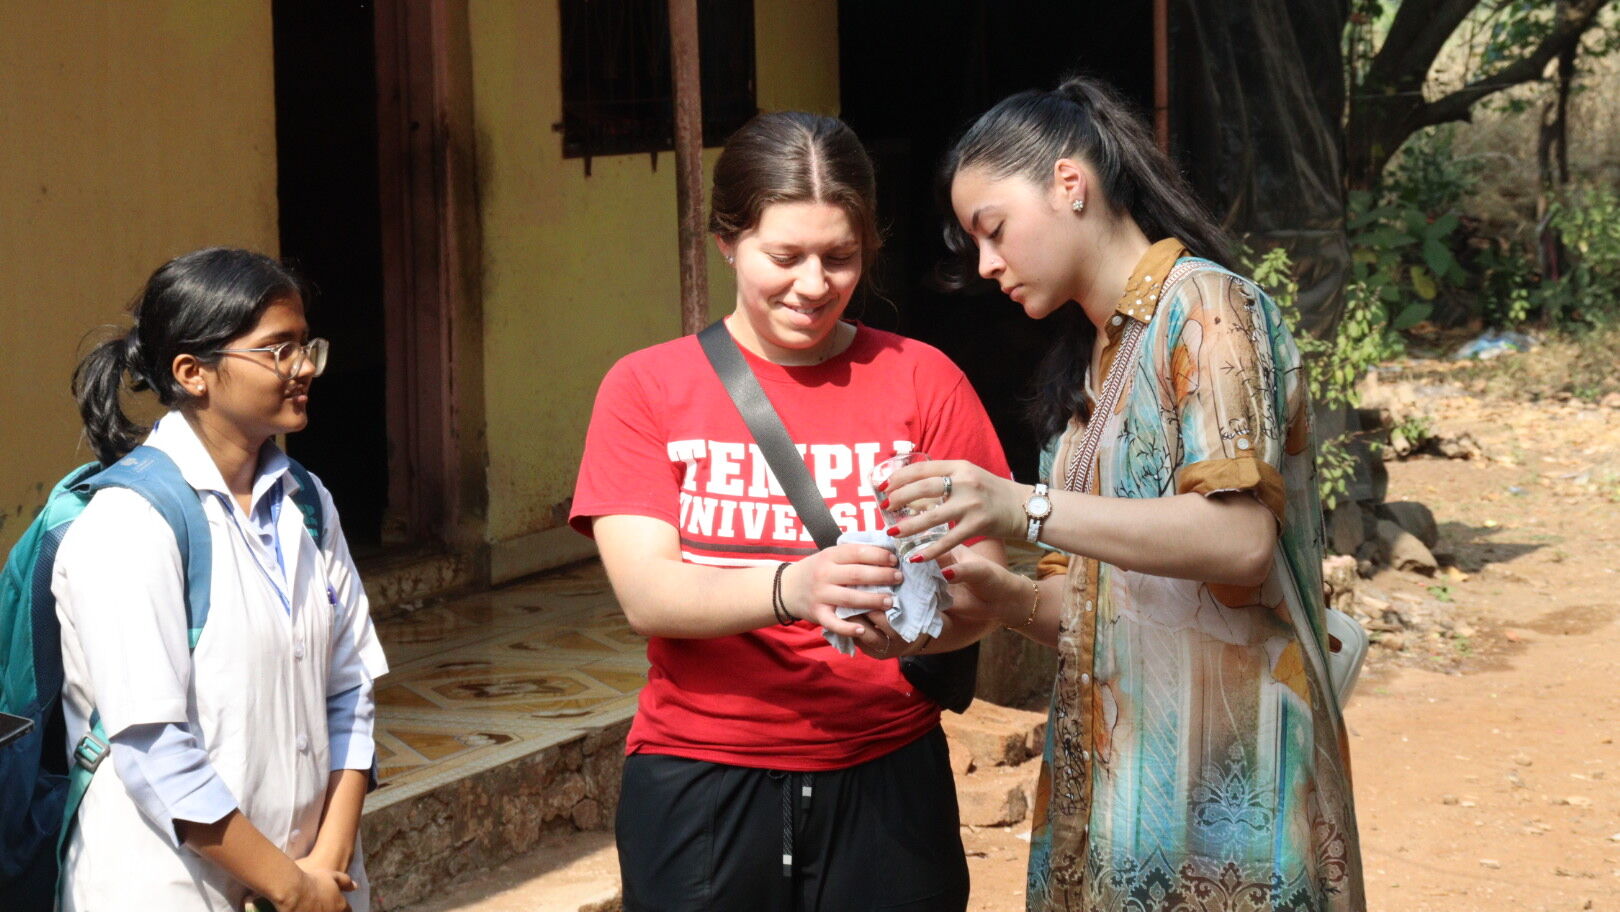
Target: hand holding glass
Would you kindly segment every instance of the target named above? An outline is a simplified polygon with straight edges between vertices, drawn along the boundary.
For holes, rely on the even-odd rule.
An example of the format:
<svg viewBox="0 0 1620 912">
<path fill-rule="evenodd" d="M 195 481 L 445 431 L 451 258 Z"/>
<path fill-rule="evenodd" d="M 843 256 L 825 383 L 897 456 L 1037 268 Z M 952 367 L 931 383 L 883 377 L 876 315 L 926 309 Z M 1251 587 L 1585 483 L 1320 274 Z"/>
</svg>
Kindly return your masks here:
<svg viewBox="0 0 1620 912">
<path fill-rule="evenodd" d="M 930 461 L 929 455 L 918 450 L 889 457 L 875 464 L 869 472 L 868 483 L 879 503 L 880 512 L 887 526 L 891 527 L 908 518 L 919 515 L 943 502 L 943 497 L 919 498 L 899 508 L 884 507 L 885 497 L 878 488 L 900 469 L 911 464 Z M 904 558 L 912 552 L 935 542 L 944 536 L 948 530 L 948 525 L 939 524 L 917 534 L 896 538 L 899 548 L 899 556 Z"/>
</svg>

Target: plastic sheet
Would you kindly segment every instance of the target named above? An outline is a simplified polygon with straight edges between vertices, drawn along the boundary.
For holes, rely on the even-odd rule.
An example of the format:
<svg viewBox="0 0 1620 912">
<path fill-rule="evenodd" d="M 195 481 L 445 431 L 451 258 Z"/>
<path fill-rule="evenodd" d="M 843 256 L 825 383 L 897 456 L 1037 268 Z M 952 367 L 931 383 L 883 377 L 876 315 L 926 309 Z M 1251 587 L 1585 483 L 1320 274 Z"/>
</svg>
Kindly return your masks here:
<svg viewBox="0 0 1620 912">
<path fill-rule="evenodd" d="M 1459 348 L 1452 356 L 1452 360 L 1466 360 L 1471 359 L 1488 360 L 1505 355 L 1528 351 L 1535 346 L 1534 340 L 1525 334 L 1514 331 L 1504 331 L 1488 330 Z"/>
<path fill-rule="evenodd" d="M 1348 0 L 1172 0 L 1170 16 L 1175 150 L 1194 185 L 1228 228 L 1258 250 L 1281 246 L 1289 252 L 1299 276 L 1299 329 L 1324 338 L 1335 332 L 1343 311 L 1344 289 L 1350 273 L 1350 252 L 1344 224 L 1343 137 L 1344 75 L 1341 39 L 1349 14 Z M 1357 460 L 1346 494 L 1351 501 L 1382 501 L 1388 481 L 1383 466 L 1358 439 L 1359 417 L 1348 408 L 1318 408 L 1315 421 L 1317 441 L 1345 439 Z"/>
<path fill-rule="evenodd" d="M 1195 186 L 1228 227 L 1258 249 L 1284 246 L 1299 269 L 1301 328 L 1321 336 L 1332 332 L 1339 320 L 1350 259 L 1345 232 L 1342 141 L 1343 78 L 1341 37 L 1348 14 L 1347 0 L 1175 0 L 1170 16 L 1176 151 Z"/>
</svg>

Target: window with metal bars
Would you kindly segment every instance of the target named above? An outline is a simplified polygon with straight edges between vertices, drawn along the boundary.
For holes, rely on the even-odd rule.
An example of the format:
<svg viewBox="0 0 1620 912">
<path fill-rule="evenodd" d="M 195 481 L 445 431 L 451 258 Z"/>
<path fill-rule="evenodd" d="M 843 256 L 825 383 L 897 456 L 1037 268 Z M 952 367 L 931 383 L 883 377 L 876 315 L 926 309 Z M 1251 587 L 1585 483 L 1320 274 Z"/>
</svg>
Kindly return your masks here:
<svg viewBox="0 0 1620 912">
<path fill-rule="evenodd" d="M 598 156 L 673 150 L 673 96 L 667 0 L 561 0 L 563 120 L 556 128 L 562 133 L 564 157 L 588 159 Z M 699 44 L 704 145 L 715 146 L 756 113 L 754 20 L 752 0 L 698 0 Z"/>
</svg>

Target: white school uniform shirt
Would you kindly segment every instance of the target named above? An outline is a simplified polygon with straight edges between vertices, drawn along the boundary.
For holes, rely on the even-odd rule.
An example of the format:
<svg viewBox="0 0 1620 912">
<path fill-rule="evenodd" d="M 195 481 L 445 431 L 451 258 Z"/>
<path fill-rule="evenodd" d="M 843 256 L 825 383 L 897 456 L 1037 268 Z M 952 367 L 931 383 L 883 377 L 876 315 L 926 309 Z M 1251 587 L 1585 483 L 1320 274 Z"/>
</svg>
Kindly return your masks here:
<svg viewBox="0 0 1620 912">
<path fill-rule="evenodd" d="M 281 480 L 283 498 L 277 527 L 283 554 L 285 603 L 251 540 L 250 526 L 226 488 L 219 470 L 182 415 L 171 411 L 145 441 L 170 456 L 200 497 L 212 547 L 211 610 L 194 652 L 189 651 L 181 558 L 172 530 L 141 495 L 117 487 L 98 492 L 64 538 L 57 553 L 52 586 L 62 627 L 68 750 L 85 734 L 92 709 L 98 710 L 109 737 L 132 725 L 187 723 L 241 811 L 270 841 L 296 859 L 314 846 L 330 770 L 326 698 L 377 679 L 388 670 L 362 588 L 328 492 L 316 481 L 325 521 L 325 548 L 318 550 L 291 495 L 297 484 L 281 460 L 260 460 L 281 468 L 255 479 L 255 497 Z M 132 908 L 229 912 L 242 908 L 247 888 L 142 814 L 109 760 L 97 771 L 86 794 L 64 862 L 62 898 L 66 912 L 110 912 Z M 360 887 L 346 896 L 355 912 L 369 910 L 369 890 L 358 845 L 349 872 Z"/>
</svg>

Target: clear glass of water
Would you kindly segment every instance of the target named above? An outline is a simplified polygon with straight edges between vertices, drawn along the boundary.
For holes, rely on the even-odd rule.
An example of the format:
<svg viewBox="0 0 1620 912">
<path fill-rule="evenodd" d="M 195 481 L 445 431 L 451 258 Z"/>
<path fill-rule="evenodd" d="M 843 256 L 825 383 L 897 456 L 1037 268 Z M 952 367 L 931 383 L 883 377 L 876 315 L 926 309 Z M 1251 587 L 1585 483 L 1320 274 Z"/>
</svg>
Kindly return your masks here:
<svg viewBox="0 0 1620 912">
<path fill-rule="evenodd" d="M 929 455 L 918 450 L 887 457 L 873 466 L 868 477 L 869 486 L 879 503 L 879 510 L 887 526 L 893 526 L 903 520 L 926 512 L 939 504 L 942 499 L 935 497 L 918 499 L 898 509 L 882 507 L 885 496 L 877 488 L 900 469 L 910 464 L 930 461 Z M 903 557 L 942 538 L 948 530 L 947 524 L 940 524 L 914 535 L 895 538 L 899 548 L 899 555 Z"/>
</svg>

